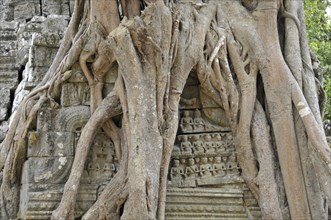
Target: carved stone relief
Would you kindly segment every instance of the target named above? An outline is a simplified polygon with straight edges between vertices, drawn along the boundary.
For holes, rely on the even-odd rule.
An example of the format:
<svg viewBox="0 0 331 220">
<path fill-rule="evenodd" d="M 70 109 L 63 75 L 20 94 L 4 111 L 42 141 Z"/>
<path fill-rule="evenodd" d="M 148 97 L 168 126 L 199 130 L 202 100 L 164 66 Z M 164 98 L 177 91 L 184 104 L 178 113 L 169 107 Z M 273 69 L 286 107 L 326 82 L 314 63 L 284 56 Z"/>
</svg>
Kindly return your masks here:
<svg viewBox="0 0 331 220">
<path fill-rule="evenodd" d="M 241 170 L 237 161 L 235 145 L 223 110 L 220 108 L 201 91 L 199 89 L 198 81 L 193 73 L 191 73 L 183 93 L 181 100 L 179 125 L 179 129 L 172 156 L 172 160 L 169 170 L 169 176 L 167 200 L 166 213 L 166 219 L 247 219 L 247 209 L 256 218 L 260 218 L 260 211 L 257 203 L 245 184 L 241 176 Z"/>
<path fill-rule="evenodd" d="M 54 105 L 54 103 L 46 103 L 38 114 L 36 125 L 36 130 L 29 133 L 28 144 L 27 160 L 24 164 L 23 171 L 20 209 L 21 216 L 24 220 L 28 216 L 34 219 L 49 219 L 51 211 L 55 209 L 61 198 L 64 184 L 68 177 L 73 162 L 73 158 L 82 127 L 86 124 L 90 116 L 89 99 L 89 90 L 84 90 L 84 88 L 88 88 L 81 71 L 77 70 L 72 76 L 68 83 L 62 86 L 61 106 Z M 102 191 L 104 186 L 113 176 L 117 172 L 118 166 L 112 141 L 104 134 L 100 130 L 89 153 L 82 180 L 81 186 L 79 190 L 78 201 L 75 215 L 79 216 L 90 207 Z"/>
</svg>

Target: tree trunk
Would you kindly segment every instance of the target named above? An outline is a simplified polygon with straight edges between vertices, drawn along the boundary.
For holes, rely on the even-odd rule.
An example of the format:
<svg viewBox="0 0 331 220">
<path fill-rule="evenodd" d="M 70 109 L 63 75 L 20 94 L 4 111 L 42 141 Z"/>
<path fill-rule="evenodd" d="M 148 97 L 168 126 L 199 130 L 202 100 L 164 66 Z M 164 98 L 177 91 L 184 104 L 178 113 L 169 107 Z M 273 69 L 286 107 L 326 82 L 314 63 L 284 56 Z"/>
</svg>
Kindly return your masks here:
<svg viewBox="0 0 331 220">
<path fill-rule="evenodd" d="M 1 149 L 0 159 L 1 183 L 1 215 L 3 219 L 17 218 L 21 169 L 25 159 L 26 145 L 25 141 L 30 125 L 44 102 L 56 103 L 60 96 L 62 84 L 68 80 L 73 65 L 78 62 L 90 86 L 91 105 L 91 116 L 80 136 L 69 178 L 66 182 L 61 202 L 52 215 L 52 219 L 74 219 L 74 209 L 81 180 L 88 153 L 97 132 L 101 129 L 113 140 L 120 169 L 107 185 L 98 199 L 82 218 L 86 219 L 161 219 L 165 219 L 166 191 L 170 160 L 177 133 L 180 98 L 190 73 L 197 73 L 200 89 L 224 110 L 235 138 L 238 161 L 242 169 L 242 176 L 261 207 L 263 219 L 287 219 L 286 209 L 288 204 L 291 219 L 327 219 L 327 211 L 324 206 L 325 199 L 331 204 L 330 198 L 331 156 L 322 128 L 315 85 L 311 74 L 303 26 L 297 27 L 296 23 L 304 21 L 286 11 L 294 13 L 293 6 L 302 11 L 302 6 L 294 5 L 294 0 L 212 1 L 173 1 L 94 0 L 84 1 L 76 0 L 74 14 L 57 56 L 44 79 L 22 103 L 13 118 L 13 122 Z M 117 77 L 114 88 L 107 96 L 103 98 L 105 76 L 110 71 L 116 71 Z M 284 51 L 279 39 L 284 34 L 278 29 L 280 16 L 288 16 L 296 21 L 288 20 L 284 23 L 286 32 Z M 287 32 L 289 27 L 298 29 L 296 34 Z M 307 74 L 301 74 L 301 68 L 306 68 Z M 281 195 L 284 186 L 286 197 Z M 295 53 L 291 45 L 296 47 Z"/>
</svg>

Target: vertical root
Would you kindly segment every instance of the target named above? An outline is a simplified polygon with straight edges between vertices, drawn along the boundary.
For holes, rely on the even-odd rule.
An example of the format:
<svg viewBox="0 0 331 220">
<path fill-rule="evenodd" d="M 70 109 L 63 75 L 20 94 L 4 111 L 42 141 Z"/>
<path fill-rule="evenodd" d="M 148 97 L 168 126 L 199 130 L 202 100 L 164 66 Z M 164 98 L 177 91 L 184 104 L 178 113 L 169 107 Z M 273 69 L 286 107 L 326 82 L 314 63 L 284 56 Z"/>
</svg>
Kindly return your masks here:
<svg viewBox="0 0 331 220">
<path fill-rule="evenodd" d="M 169 111 L 171 112 L 168 119 L 169 121 L 169 125 L 170 125 L 164 134 L 166 137 L 163 141 L 163 150 L 161 163 L 160 170 L 160 182 L 159 191 L 158 208 L 157 217 L 158 215 L 158 220 L 164 220 L 165 216 L 166 196 L 167 189 L 167 185 L 168 179 L 167 181 L 168 169 L 170 162 L 171 155 L 173 148 L 173 144 L 175 140 L 177 129 L 177 123 L 178 119 L 177 112 L 175 112 L 171 114 L 173 112 Z"/>
<path fill-rule="evenodd" d="M 120 169 L 118 173 L 116 173 L 112 180 L 108 184 L 92 207 L 86 212 L 82 218 L 84 220 L 110 219 L 119 219 L 121 214 L 120 212 L 129 194 L 128 191 L 127 183 L 125 169 Z"/>
<path fill-rule="evenodd" d="M 252 120 L 252 139 L 256 150 L 257 158 L 259 162 L 260 168 L 256 182 L 259 187 L 259 194 L 260 196 L 258 201 L 261 209 L 263 219 L 268 219 L 279 220 L 283 219 L 281 210 L 281 206 L 278 195 L 278 188 L 276 178 L 275 180 L 277 169 L 275 169 L 276 163 L 270 137 L 270 131 L 266 117 L 263 109 L 260 103 L 256 100 L 255 109 L 255 113 Z"/>
</svg>

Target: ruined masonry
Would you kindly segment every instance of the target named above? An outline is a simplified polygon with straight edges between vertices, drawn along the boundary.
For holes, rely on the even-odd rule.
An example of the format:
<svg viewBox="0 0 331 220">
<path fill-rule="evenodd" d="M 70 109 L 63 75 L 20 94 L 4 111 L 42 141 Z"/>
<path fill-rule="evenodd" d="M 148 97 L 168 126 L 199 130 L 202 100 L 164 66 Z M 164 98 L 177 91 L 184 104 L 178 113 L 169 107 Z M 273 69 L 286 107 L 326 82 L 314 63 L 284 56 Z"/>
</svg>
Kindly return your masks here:
<svg viewBox="0 0 331 220">
<path fill-rule="evenodd" d="M 260 212 L 257 203 L 248 189 L 241 176 L 241 171 L 236 158 L 236 152 L 232 136 L 225 117 L 215 103 L 200 91 L 198 81 L 194 72 L 192 72 L 184 90 L 180 104 L 180 110 L 181 114 L 178 133 L 169 170 L 169 176 L 166 213 L 166 219 L 247 219 L 247 212 L 255 218 L 260 218 Z M 45 103 L 38 115 L 36 125 L 28 135 L 28 145 L 27 160 L 24 164 L 21 185 L 20 218 L 25 219 L 49 219 L 52 211 L 56 208 L 61 199 L 64 185 L 68 177 L 74 156 L 75 148 L 82 128 L 90 116 L 89 90 L 86 80 L 77 62 L 72 69 L 73 73 L 71 77 L 62 87 L 60 105 L 53 103 Z M 0 0 L 0 142 L 2 141 L 7 130 L 9 117 L 26 94 L 41 81 L 52 61 L 57 51 L 73 10 L 73 0 Z M 94 203 L 106 184 L 113 176 L 117 172 L 118 166 L 113 143 L 100 131 L 91 149 L 84 173 L 83 182 L 79 192 L 75 215 L 79 217 Z M 107 74 L 103 94 L 107 93 L 112 89 L 116 76 Z"/>
</svg>

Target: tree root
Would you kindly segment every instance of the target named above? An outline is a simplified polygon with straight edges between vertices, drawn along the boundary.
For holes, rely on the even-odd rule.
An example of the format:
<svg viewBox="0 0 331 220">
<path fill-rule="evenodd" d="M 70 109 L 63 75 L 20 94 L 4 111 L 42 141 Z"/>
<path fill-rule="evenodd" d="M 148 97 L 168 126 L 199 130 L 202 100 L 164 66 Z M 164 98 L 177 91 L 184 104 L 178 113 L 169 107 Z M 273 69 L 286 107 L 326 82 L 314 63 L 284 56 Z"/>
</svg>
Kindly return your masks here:
<svg viewBox="0 0 331 220">
<path fill-rule="evenodd" d="M 258 175 L 255 180 L 259 188 L 259 205 L 261 209 L 262 219 L 267 219 L 282 220 L 283 218 L 281 208 L 281 206 L 278 195 L 279 187 L 277 186 L 276 175 L 277 169 L 275 169 L 276 163 L 274 153 L 272 146 L 270 134 L 270 129 L 268 125 L 267 119 L 262 106 L 258 101 L 256 101 L 255 108 L 255 114 L 253 114 L 252 125 L 252 141 L 255 148 L 260 169 L 259 170 Z"/>
<path fill-rule="evenodd" d="M 0 160 L 0 169 L 3 173 L 1 189 L 1 212 L 5 219 L 15 218 L 18 210 L 16 202 L 9 202 L 9 199 L 18 200 L 20 170 L 25 159 L 25 137 L 31 124 L 43 102 L 54 99 L 61 94 L 61 84 L 71 76 L 70 67 L 78 60 L 88 81 L 91 91 L 91 110 L 92 114 L 79 139 L 74 162 L 60 205 L 53 213 L 52 219 L 73 219 L 77 193 L 86 158 L 94 138 L 100 127 L 113 140 L 117 157 L 120 162 L 120 170 L 107 185 L 95 204 L 84 214 L 83 219 L 155 219 L 157 213 L 159 220 L 165 219 L 165 204 L 168 168 L 177 131 L 179 101 L 188 77 L 193 68 L 197 72 L 202 90 L 224 109 L 237 143 L 238 159 L 248 186 L 258 201 L 264 218 L 282 219 L 281 201 L 275 179 L 278 173 L 273 171 L 276 161 L 270 140 L 268 120 L 272 122 L 272 126 L 292 217 L 310 217 L 306 207 L 305 187 L 299 164 L 302 159 L 296 149 L 298 134 L 293 125 L 292 101 L 300 115 L 308 135 L 308 140 L 314 148 L 312 159 L 321 158 L 322 164 L 312 161 L 321 183 L 331 183 L 324 178 L 331 173 L 330 151 L 325 144 L 324 135 L 320 129 L 319 120 L 315 118 L 300 88 L 291 77 L 291 72 L 286 68 L 281 51 L 277 47 L 274 54 L 269 53 L 278 39 L 278 34 L 276 24 L 279 1 L 257 1 L 253 0 L 233 1 L 223 1 L 207 4 L 183 3 L 169 3 L 167 8 L 162 1 L 144 1 L 146 10 L 141 14 L 140 1 L 120 0 L 123 14 L 130 19 L 137 15 L 142 15 L 131 20 L 120 23 L 118 1 L 114 0 L 86 1 L 76 0 L 74 15 L 59 51 L 51 67 L 43 80 L 23 102 L 17 111 L 1 151 Z M 118 78 L 113 92 L 103 99 L 102 94 L 104 75 L 116 60 L 118 67 Z M 259 70 L 263 80 L 266 104 L 256 100 L 257 74 Z M 123 113 L 120 129 L 112 120 L 112 116 Z M 247 20 L 247 27 L 236 21 L 237 16 Z M 287 96 L 286 91 L 292 91 L 292 97 Z M 287 163 L 292 164 L 293 170 L 287 168 Z M 286 79 L 284 85 L 277 82 Z M 282 130 L 285 124 L 289 132 Z M 79 16 L 85 6 L 83 17 Z M 141 215 L 133 217 L 132 212 Z M 297 183 L 300 191 L 295 191 Z M 146 127 L 145 134 L 140 130 Z M 271 31 L 267 37 L 266 30 Z M 224 12 L 225 7 L 230 13 Z M 326 197 L 331 198 L 330 192 Z M 181 13 L 189 16 L 180 16 Z"/>
<path fill-rule="evenodd" d="M 98 130 L 102 125 L 106 121 L 112 117 L 117 115 L 121 113 L 121 108 L 117 94 L 113 91 L 104 99 L 100 105 L 93 114 L 85 126 L 82 132 L 78 142 L 75 157 L 70 175 L 68 180 L 65 185 L 64 191 L 64 195 L 58 208 L 52 213 L 52 219 L 56 220 L 63 219 L 72 219 L 74 218 L 73 214 L 74 206 L 80 182 L 88 152 L 91 145 Z"/>
<path fill-rule="evenodd" d="M 103 191 L 100 196 L 97 200 L 82 217 L 83 220 L 114 219 L 119 219 L 121 214 L 120 212 L 123 207 L 123 205 L 127 199 L 129 195 L 129 191 L 127 185 L 125 169 L 120 169 L 118 173 L 116 173 L 112 180 L 108 183 L 106 187 Z"/>
</svg>

